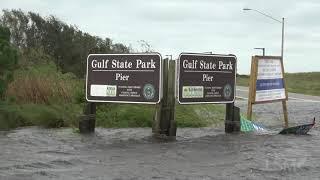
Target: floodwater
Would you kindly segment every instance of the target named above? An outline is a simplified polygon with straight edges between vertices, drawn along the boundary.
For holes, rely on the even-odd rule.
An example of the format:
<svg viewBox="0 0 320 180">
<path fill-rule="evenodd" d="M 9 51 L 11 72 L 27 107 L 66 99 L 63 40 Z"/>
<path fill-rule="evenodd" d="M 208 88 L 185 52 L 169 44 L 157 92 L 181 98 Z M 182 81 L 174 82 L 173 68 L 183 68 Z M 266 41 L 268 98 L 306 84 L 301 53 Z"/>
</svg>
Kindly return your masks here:
<svg viewBox="0 0 320 180">
<path fill-rule="evenodd" d="M 69 128 L 51 129 L 45 129 L 34 127 L 30 127 L 7 131 L 0 131 L 0 180 L 57 179 L 167 179 L 305 179 L 320 179 L 320 128 L 317 124 L 308 135 L 301 136 L 291 135 L 280 135 L 273 133 L 266 135 L 252 134 L 225 134 L 223 126 L 214 128 L 178 128 L 176 141 L 167 142 L 154 140 L 151 136 L 151 128 L 111 129 L 97 128 L 94 135 L 80 135 Z M 295 107 L 297 111 L 291 110 L 289 116 L 291 123 L 309 123 L 312 119 L 308 116 L 320 117 L 319 104 L 289 103 L 289 109 Z M 255 108 L 255 112 L 261 113 L 260 121 L 265 123 L 276 132 L 280 129 L 279 125 L 281 116 L 279 108 L 272 109 L 273 106 L 265 105 Z M 245 103 L 237 103 L 241 108 Z"/>
</svg>

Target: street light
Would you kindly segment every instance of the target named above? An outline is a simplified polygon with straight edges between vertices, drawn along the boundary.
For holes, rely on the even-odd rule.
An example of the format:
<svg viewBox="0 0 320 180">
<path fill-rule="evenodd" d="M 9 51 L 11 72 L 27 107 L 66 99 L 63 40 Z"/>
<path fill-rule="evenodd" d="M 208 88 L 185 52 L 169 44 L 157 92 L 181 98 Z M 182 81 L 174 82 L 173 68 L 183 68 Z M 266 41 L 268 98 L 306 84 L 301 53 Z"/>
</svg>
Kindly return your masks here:
<svg viewBox="0 0 320 180">
<path fill-rule="evenodd" d="M 248 11 L 251 10 L 256 12 L 269 18 L 280 23 L 282 23 L 282 34 L 281 49 L 281 58 L 283 61 L 283 57 L 284 43 L 284 18 L 282 18 L 282 21 L 275 18 L 267 14 L 262 12 L 255 9 L 247 8 L 243 8 L 244 11 Z"/>
<path fill-rule="evenodd" d="M 253 48 L 255 49 L 262 50 L 263 54 L 264 57 L 265 55 L 265 48 Z"/>
<path fill-rule="evenodd" d="M 243 8 L 244 11 L 248 11 L 250 10 L 254 11 L 271 19 L 282 24 L 282 33 L 281 50 L 281 60 L 283 64 L 283 58 L 284 42 L 284 18 L 282 18 L 282 21 L 279 20 L 267 14 L 257 10 L 248 8 Z M 286 101 L 282 101 L 283 111 L 285 112 L 284 115 L 285 123 L 285 127 L 288 127 L 288 121 L 287 112 L 287 108 Z"/>
</svg>

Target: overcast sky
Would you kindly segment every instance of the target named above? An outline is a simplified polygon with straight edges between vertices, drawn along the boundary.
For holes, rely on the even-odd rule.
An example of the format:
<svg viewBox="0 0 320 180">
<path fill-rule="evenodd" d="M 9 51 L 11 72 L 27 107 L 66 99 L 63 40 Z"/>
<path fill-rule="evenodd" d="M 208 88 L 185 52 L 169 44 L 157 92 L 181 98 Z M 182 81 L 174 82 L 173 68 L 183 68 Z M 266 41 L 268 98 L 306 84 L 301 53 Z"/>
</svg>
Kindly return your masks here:
<svg viewBox="0 0 320 180">
<path fill-rule="evenodd" d="M 275 21 L 253 11 L 242 11 L 245 7 L 259 10 L 271 15 L 277 19 L 285 18 L 285 28 L 284 57 L 285 71 L 292 72 L 320 71 L 320 59 L 318 53 L 320 49 L 320 1 L 316 0 L 267 0 L 151 0 L 94 0 L 88 1 L 79 0 L 0 0 L 0 9 L 21 9 L 25 11 L 33 11 L 45 16 L 52 14 L 69 24 L 75 25 L 82 30 L 101 37 L 109 37 L 115 41 L 130 45 L 139 50 L 138 40 L 144 40 L 150 43 L 154 50 L 161 53 L 164 58 L 166 54 L 172 54 L 175 59 L 182 52 L 211 52 L 221 54 L 235 54 L 238 59 L 238 73 L 249 75 L 251 56 L 256 54 L 260 55 L 262 51 L 254 50 L 255 47 L 266 47 L 266 55 L 280 55 L 281 43 L 281 23 Z"/>
</svg>

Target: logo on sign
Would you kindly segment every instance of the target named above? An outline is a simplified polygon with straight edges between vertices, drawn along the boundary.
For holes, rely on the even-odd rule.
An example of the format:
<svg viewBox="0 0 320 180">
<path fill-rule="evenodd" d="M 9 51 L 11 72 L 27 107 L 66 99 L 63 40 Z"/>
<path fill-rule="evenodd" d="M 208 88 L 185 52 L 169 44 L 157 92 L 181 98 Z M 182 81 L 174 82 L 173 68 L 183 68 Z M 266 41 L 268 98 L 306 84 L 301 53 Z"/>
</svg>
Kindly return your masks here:
<svg viewBox="0 0 320 180">
<path fill-rule="evenodd" d="M 113 97 L 115 97 L 117 93 L 117 86 L 115 85 L 107 85 L 106 88 L 106 96 Z"/>
<path fill-rule="evenodd" d="M 185 98 L 203 98 L 203 86 L 183 86 L 182 97 Z"/>
<path fill-rule="evenodd" d="M 223 90 L 223 94 L 226 99 L 230 99 L 230 98 L 232 94 L 232 88 L 230 84 L 228 84 L 224 86 Z"/>
<path fill-rule="evenodd" d="M 153 85 L 151 84 L 146 84 L 143 89 L 143 94 L 144 98 L 149 100 L 154 98 L 155 93 L 155 89 Z"/>
</svg>

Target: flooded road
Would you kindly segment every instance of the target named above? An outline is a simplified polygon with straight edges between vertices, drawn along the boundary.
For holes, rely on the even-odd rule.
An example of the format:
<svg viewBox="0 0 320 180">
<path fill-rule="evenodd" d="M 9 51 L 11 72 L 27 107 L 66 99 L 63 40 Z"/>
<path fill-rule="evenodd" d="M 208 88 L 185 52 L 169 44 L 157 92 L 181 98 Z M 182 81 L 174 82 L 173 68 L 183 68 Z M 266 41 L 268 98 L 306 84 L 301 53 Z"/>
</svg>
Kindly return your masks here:
<svg viewBox="0 0 320 180">
<path fill-rule="evenodd" d="M 69 128 L 55 129 L 44 129 L 33 127 L 23 128 L 10 131 L 0 132 L 0 180 L 15 179 L 21 180 L 36 179 L 320 179 L 320 129 L 317 125 L 310 131 L 310 135 L 300 136 L 271 134 L 267 135 L 247 134 L 225 134 L 223 126 L 215 128 L 178 128 L 177 141 L 167 142 L 160 142 L 151 138 L 151 128 L 107 129 L 97 127 L 95 135 L 80 135 Z M 311 117 L 316 116 L 318 121 L 320 116 L 319 103 L 307 104 L 288 101 L 290 123 L 295 124 L 311 122 Z M 282 122 L 280 104 L 255 106 L 254 112 L 258 114 L 258 120 L 274 130 L 280 130 Z M 240 101 L 236 103 L 245 111 L 245 102 Z"/>
</svg>

